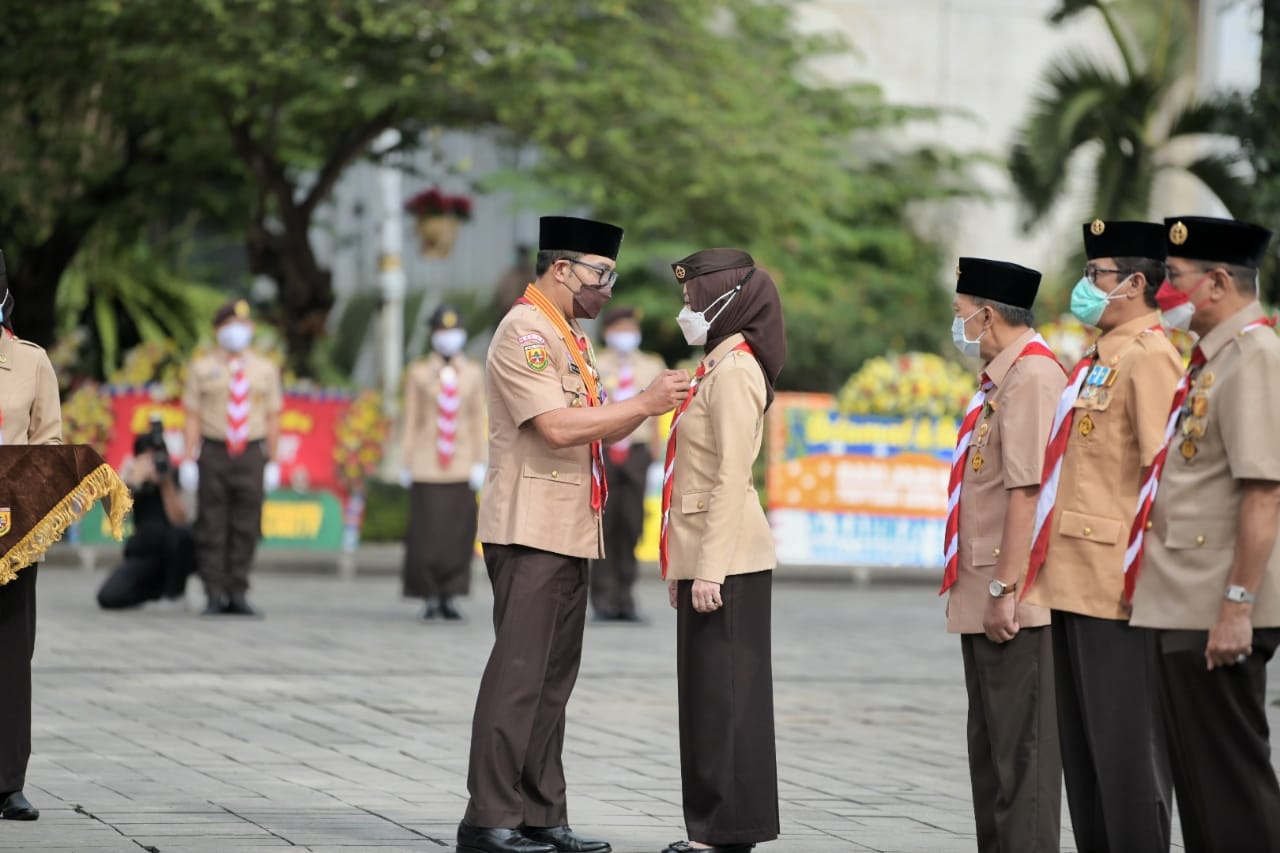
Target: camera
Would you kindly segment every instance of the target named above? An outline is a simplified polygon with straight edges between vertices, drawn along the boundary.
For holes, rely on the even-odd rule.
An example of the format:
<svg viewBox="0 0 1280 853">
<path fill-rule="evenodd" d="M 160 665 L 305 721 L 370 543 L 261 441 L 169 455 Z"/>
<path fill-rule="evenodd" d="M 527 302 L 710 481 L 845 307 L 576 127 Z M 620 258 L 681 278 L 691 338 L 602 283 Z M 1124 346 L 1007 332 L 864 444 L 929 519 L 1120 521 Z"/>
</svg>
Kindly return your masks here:
<svg viewBox="0 0 1280 853">
<path fill-rule="evenodd" d="M 150 418 L 147 440 L 149 446 L 153 453 L 154 469 L 158 475 L 165 475 L 169 472 L 171 465 L 170 456 L 164 436 L 164 429 L 162 417 L 154 413 Z"/>
</svg>

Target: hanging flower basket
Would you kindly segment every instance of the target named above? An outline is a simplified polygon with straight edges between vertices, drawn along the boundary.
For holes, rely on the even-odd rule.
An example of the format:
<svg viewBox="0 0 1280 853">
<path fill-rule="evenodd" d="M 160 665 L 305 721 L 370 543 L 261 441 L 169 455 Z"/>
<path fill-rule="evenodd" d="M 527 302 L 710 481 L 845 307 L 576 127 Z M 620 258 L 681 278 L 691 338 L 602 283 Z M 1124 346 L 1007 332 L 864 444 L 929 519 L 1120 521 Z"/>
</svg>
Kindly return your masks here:
<svg viewBox="0 0 1280 853">
<path fill-rule="evenodd" d="M 405 203 L 405 209 L 415 216 L 421 252 L 424 256 L 432 258 L 445 258 L 450 254 L 456 240 L 460 223 L 470 219 L 472 214 L 472 203 L 470 198 L 464 195 L 448 195 L 433 187 L 416 194 Z"/>
<path fill-rule="evenodd" d="M 460 223 L 456 217 L 449 215 L 433 215 L 417 219 L 416 224 L 421 254 L 429 258 L 447 258 L 451 252 L 457 237 Z"/>
</svg>

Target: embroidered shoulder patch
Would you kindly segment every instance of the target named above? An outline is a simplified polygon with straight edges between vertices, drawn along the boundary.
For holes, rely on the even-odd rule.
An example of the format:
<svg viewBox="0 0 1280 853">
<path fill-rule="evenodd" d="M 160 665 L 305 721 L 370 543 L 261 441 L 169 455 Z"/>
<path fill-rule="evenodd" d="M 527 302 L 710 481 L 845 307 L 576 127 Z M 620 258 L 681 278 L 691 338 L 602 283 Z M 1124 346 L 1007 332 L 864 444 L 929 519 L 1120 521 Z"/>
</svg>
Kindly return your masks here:
<svg viewBox="0 0 1280 853">
<path fill-rule="evenodd" d="M 539 343 L 545 345 L 547 342 L 543 336 L 537 333 L 529 333 L 519 337 L 517 342 L 523 345 L 533 342 Z"/>
<path fill-rule="evenodd" d="M 546 368 L 548 361 L 546 346 L 545 341 L 541 343 L 535 342 L 526 343 L 523 348 L 527 364 L 532 370 L 541 372 Z"/>
</svg>

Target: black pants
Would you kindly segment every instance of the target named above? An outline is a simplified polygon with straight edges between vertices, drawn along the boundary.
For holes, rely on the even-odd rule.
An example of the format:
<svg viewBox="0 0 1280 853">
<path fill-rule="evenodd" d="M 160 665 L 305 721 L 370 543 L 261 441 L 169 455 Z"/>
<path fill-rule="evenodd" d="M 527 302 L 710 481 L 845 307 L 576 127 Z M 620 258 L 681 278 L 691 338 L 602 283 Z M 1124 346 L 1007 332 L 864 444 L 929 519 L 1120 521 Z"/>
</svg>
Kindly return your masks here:
<svg viewBox="0 0 1280 853">
<path fill-rule="evenodd" d="M 264 497 L 263 476 L 266 458 L 262 440 L 250 442 L 244 452 L 235 456 L 229 455 L 225 442 L 205 438 L 199 459 L 198 514 L 195 524 L 198 567 L 208 595 L 213 599 L 244 595 L 248 588 L 248 576 L 258 541 L 261 537 L 261 520 Z"/>
<path fill-rule="evenodd" d="M 1080 853 L 1168 853 L 1173 799 L 1171 767 L 1158 702 L 1158 681 L 1153 654 L 1155 633 L 1147 629 L 1130 627 L 1126 621 L 1095 618 L 1054 610 L 1052 628 L 1059 736 L 1067 794 L 1076 844 Z"/>
<path fill-rule="evenodd" d="M 146 602 L 163 598 L 178 598 L 184 593 L 188 576 L 196 571 L 195 541 L 191 530 L 183 525 L 148 531 L 146 536 L 137 536 L 126 546 L 124 560 L 104 582 L 98 593 L 97 600 L 102 609 L 119 609 L 135 607 Z"/>
<path fill-rule="evenodd" d="M 690 840 L 716 845 L 761 843 L 777 838 L 779 831 L 778 792 L 771 661 L 771 570 L 727 577 L 721 588 L 723 607 L 710 613 L 697 613 L 692 606 L 691 581 L 679 582 L 677 622 L 677 670 L 683 811 Z"/>
<path fill-rule="evenodd" d="M 1266 667 L 1280 643 L 1280 629 L 1270 628 L 1253 631 L 1253 654 L 1240 664 L 1207 670 L 1204 654 L 1208 635 L 1203 631 L 1159 631 L 1157 653 L 1160 688 L 1159 696 L 1169 736 L 1179 814 L 1187 853 L 1257 853 L 1280 850 L 1280 786 L 1272 767 L 1266 706 Z"/>
<path fill-rule="evenodd" d="M 632 444 L 622 465 L 616 464 L 606 455 L 606 474 L 610 494 L 602 518 L 605 558 L 591 562 L 590 577 L 590 592 L 592 608 L 599 615 L 612 616 L 633 614 L 636 609 L 632 593 L 637 574 L 636 546 L 643 532 L 646 476 L 652 457 L 647 445 Z"/>
<path fill-rule="evenodd" d="M 586 611 L 587 561 L 521 546 L 483 544 L 484 556 L 494 594 L 495 642 L 480 684 L 473 722 L 468 781 L 470 797 L 465 820 L 480 827 L 557 826 L 567 823 L 566 785 L 562 759 L 566 708 L 579 671 Z"/>
<path fill-rule="evenodd" d="M 1051 636 L 1049 627 L 1023 628 L 1013 640 L 998 645 L 981 634 L 963 634 L 961 640 L 969 702 L 968 747 L 979 853 L 1056 853 L 1060 847 L 1060 825 L 1062 764 L 1058 745 Z"/>
<path fill-rule="evenodd" d="M 36 627 L 36 593 L 37 565 L 32 565 L 18 571 L 16 579 L 0 587 L 0 794 L 24 789 L 27 768 L 31 752 L 31 664 L 34 651 Z"/>
</svg>

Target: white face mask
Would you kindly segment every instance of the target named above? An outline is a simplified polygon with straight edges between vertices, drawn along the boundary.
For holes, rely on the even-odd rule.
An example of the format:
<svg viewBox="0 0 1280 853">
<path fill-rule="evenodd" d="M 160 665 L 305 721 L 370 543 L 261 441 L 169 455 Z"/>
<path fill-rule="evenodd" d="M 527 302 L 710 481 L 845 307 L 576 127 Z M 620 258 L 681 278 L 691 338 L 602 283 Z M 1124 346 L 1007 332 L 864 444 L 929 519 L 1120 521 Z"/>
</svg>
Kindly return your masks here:
<svg viewBox="0 0 1280 853">
<path fill-rule="evenodd" d="M 467 332 L 463 328 L 440 329 L 432 333 L 431 342 L 433 349 L 444 357 L 452 357 L 459 353 L 465 345 L 467 340 Z"/>
<path fill-rule="evenodd" d="M 217 329 L 216 336 L 219 345 L 228 352 L 237 353 L 244 351 L 250 344 L 253 334 L 252 328 L 247 324 L 239 322 L 232 322 Z"/>
<path fill-rule="evenodd" d="M 980 309 L 967 317 L 963 318 L 956 316 L 953 321 L 952 332 L 953 343 L 963 355 L 973 358 L 980 358 L 980 343 L 985 334 L 986 330 L 979 334 L 978 339 L 968 340 L 965 330 L 965 324 L 983 310 Z"/>
<path fill-rule="evenodd" d="M 729 300 L 716 312 L 716 318 L 726 308 L 728 304 L 741 288 L 741 284 L 716 299 L 701 312 L 693 311 L 689 305 L 685 305 L 676 319 L 688 344 L 692 346 L 701 346 L 706 343 L 711 325 L 714 321 L 715 317 L 707 318 L 706 314 L 714 305 L 722 300 Z"/>
<path fill-rule="evenodd" d="M 610 348 L 621 353 L 630 353 L 637 350 L 641 341 L 641 334 L 637 331 L 626 330 L 605 333 L 605 344 Z"/>
</svg>

